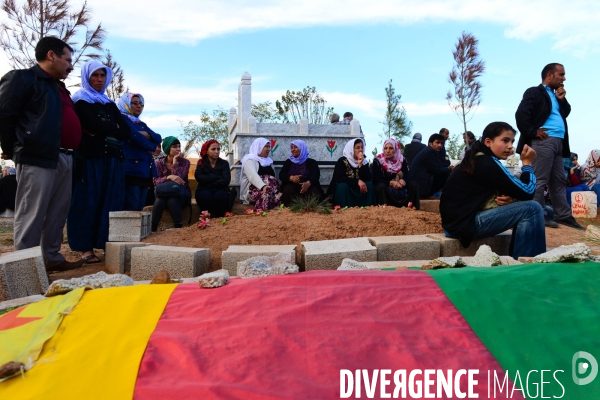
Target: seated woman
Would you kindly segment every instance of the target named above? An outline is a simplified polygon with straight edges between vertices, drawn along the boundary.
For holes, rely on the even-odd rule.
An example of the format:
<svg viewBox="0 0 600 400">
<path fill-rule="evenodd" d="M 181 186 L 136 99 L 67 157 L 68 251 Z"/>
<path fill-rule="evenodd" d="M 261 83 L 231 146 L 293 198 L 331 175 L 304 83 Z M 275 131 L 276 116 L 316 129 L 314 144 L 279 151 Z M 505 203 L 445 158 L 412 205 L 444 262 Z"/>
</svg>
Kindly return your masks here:
<svg viewBox="0 0 600 400">
<path fill-rule="evenodd" d="M 391 138 L 384 141 L 383 148 L 383 153 L 379 154 L 374 160 L 372 165 L 373 183 L 377 197 L 378 204 L 391 205 L 397 207 L 406 207 L 410 202 L 415 209 L 420 209 L 420 199 L 416 182 L 411 182 L 407 183 L 405 179 L 408 173 L 407 163 L 400 150 L 398 143 L 395 139 Z"/>
<path fill-rule="evenodd" d="M 592 150 L 586 161 L 586 165 L 584 167 L 581 171 L 580 180 L 584 183 L 600 198 L 600 185 L 598 181 L 598 170 L 600 167 L 600 150 Z"/>
<path fill-rule="evenodd" d="M 112 69 L 97 61 L 89 60 L 81 69 L 81 89 L 73 95 L 76 111 L 83 129 L 82 141 L 75 153 L 76 162 L 73 191 L 67 219 L 67 232 L 69 245 L 72 251 L 82 252 L 82 259 L 89 264 L 102 261 L 94 254 L 93 249 L 104 249 L 109 236 L 109 213 L 113 211 L 122 211 L 124 202 L 124 188 L 123 153 L 121 142 L 129 140 L 131 132 L 125 119 L 115 104 L 105 93 L 113 77 Z"/>
<path fill-rule="evenodd" d="M 463 247 L 468 247 L 473 239 L 493 236 L 512 228 L 512 236 L 509 254 L 516 259 L 522 256 L 535 256 L 546 251 L 544 213 L 540 204 L 532 200 L 536 189 L 536 179 L 531 164 L 536 156 L 535 151 L 526 145 L 521 154 L 521 160 L 523 165 L 520 180 L 511 175 L 498 160 L 507 158 L 513 146 L 515 131 L 509 124 L 502 122 L 493 122 L 485 128 L 481 138 L 473 143 L 471 149 L 466 152 L 463 161 L 450 176 L 441 196 L 440 207 L 443 229 L 448 237 L 457 238 Z"/>
<path fill-rule="evenodd" d="M 157 176 L 153 180 L 155 186 L 156 196 L 152 211 L 152 217 L 151 226 L 152 232 L 156 232 L 165 208 L 167 208 L 172 218 L 174 224 L 174 228 L 182 228 L 182 207 L 190 202 L 191 192 L 188 181 L 188 175 L 190 166 L 190 162 L 182 156 L 180 141 L 172 135 L 164 139 L 162 145 L 163 150 L 167 156 L 157 161 L 156 160 Z M 174 193 L 164 189 L 159 185 L 172 182 L 178 185 Z M 172 189 L 174 185 L 166 185 L 168 189 Z"/>
<path fill-rule="evenodd" d="M 581 183 L 580 176 L 581 171 L 578 162 L 578 154 L 571 152 L 570 154 L 570 158 L 564 158 L 565 175 L 567 176 L 565 193 L 566 191 L 567 202 L 570 207 L 571 205 L 571 192 L 590 191 L 590 189 L 585 183 Z"/>
<path fill-rule="evenodd" d="M 230 211 L 230 191 L 229 186 L 231 179 L 230 167 L 228 162 L 220 158 L 221 147 L 217 140 L 209 140 L 202 145 L 198 162 L 194 175 L 198 185 L 195 196 L 200 211 L 208 210 L 212 217 L 223 217 L 227 211 Z"/>
<path fill-rule="evenodd" d="M 258 138 L 253 141 L 249 153 L 241 159 L 241 170 L 240 200 L 245 204 L 254 203 L 254 210 L 269 210 L 279 207 L 282 195 L 279 189 L 278 181 L 275 176 L 275 172 L 272 167 L 273 160 L 268 156 L 271 148 L 270 141 L 264 138 Z"/>
<path fill-rule="evenodd" d="M 365 142 L 363 138 L 350 140 L 344 147 L 343 156 L 336 163 L 333 174 L 332 180 L 326 193 L 333 198 L 333 204 L 341 207 L 370 206 L 376 204 L 376 198 L 374 188 L 371 182 L 371 174 L 368 161 L 364 155 Z"/>
<path fill-rule="evenodd" d="M 279 178 L 283 184 L 281 185 L 282 197 L 281 201 L 284 205 L 289 206 L 294 198 L 300 196 L 306 197 L 311 196 L 315 196 L 320 200 L 323 196 L 323 191 L 320 185 L 320 171 L 316 160 L 309 158 L 309 151 L 304 141 L 300 140 L 295 140 L 291 142 L 291 154 L 289 159 L 284 162 L 279 174 Z"/>
<path fill-rule="evenodd" d="M 157 176 L 156 167 L 152 154 L 162 140 L 161 136 L 150 129 L 139 117 L 144 109 L 145 102 L 142 94 L 132 93 L 124 93 L 120 98 L 117 106 L 125 118 L 131 130 L 131 139 L 125 142 L 123 147 L 124 153 L 125 193 L 124 210 L 131 211 L 141 211 L 145 206 L 148 190 L 152 183 L 152 178 Z"/>
</svg>

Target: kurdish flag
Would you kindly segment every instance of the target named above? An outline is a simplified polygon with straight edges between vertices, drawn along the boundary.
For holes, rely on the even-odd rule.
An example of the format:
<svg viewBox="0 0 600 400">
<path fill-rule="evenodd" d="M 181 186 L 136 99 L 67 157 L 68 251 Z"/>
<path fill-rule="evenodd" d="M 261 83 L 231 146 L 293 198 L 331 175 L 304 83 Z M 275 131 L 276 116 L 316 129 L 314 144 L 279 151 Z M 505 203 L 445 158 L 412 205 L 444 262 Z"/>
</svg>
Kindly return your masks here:
<svg viewBox="0 0 600 400">
<path fill-rule="evenodd" d="M 71 312 L 64 315 L 56 333 L 48 339 L 32 368 L 23 375 L 0 383 L 0 399 L 325 399 L 348 398 L 445 398 L 514 399 L 533 398 L 600 399 L 600 380 L 596 358 L 600 358 L 600 264 L 589 262 L 578 264 L 535 264 L 516 266 L 428 271 L 319 271 L 257 279 L 232 279 L 228 285 L 217 289 L 200 289 L 197 284 L 150 285 L 86 291 Z M 0 349 L 8 348 L 2 333 L 21 328 L 32 321 L 13 327 L 15 319 L 41 317 L 28 311 L 29 306 L 16 315 L 0 317 Z"/>
</svg>

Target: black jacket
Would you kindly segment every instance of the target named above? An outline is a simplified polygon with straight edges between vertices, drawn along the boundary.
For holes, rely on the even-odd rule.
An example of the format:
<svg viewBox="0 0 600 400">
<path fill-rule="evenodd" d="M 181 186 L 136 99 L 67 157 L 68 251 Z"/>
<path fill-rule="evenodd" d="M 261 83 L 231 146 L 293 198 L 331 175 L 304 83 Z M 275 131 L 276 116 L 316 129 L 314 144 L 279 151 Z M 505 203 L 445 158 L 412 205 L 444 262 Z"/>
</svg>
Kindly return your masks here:
<svg viewBox="0 0 600 400">
<path fill-rule="evenodd" d="M 537 131 L 546 121 L 551 114 L 552 108 L 552 103 L 550 97 L 542 84 L 538 86 L 530 88 L 526 90 L 515 114 L 517 126 L 520 132 L 520 135 L 516 152 L 520 154 L 525 144 L 531 146 L 532 139 L 536 137 Z M 571 107 L 566 98 L 558 101 L 561 116 L 562 116 L 565 128 L 565 135 L 563 141 L 563 158 L 570 158 L 570 150 L 567 121 L 566 120 L 571 111 Z"/>
<path fill-rule="evenodd" d="M 83 130 L 82 141 L 80 146 L 77 151 L 77 155 L 86 159 L 93 158 L 105 158 L 110 157 L 115 158 L 124 159 L 122 147 L 119 141 L 128 140 L 132 134 L 129 126 L 115 104 L 111 102 L 106 104 L 96 103 L 89 103 L 80 99 L 75 105 Z"/>
<path fill-rule="evenodd" d="M 427 148 L 421 151 L 414 159 L 409 172 L 409 180 L 416 182 L 419 186 L 419 193 L 424 196 L 428 195 L 432 188 L 433 178 L 435 174 L 449 173 L 449 167 L 443 163 L 439 153 L 429 146 Z"/>
<path fill-rule="evenodd" d="M 409 167 L 418 153 L 427 147 L 428 146 L 420 142 L 411 142 L 405 146 L 403 153 L 408 165 Z"/>
<path fill-rule="evenodd" d="M 375 158 L 372 165 L 372 174 L 373 184 L 376 185 L 379 183 L 384 183 L 385 186 L 389 186 L 390 182 L 395 179 L 397 174 L 384 171 L 378 159 Z M 406 182 L 408 178 L 408 173 L 407 162 L 402 163 L 401 171 L 403 174 L 403 178 Z"/>
<path fill-rule="evenodd" d="M 309 158 L 306 161 L 306 166 L 310 173 L 309 181 L 311 182 L 311 187 L 317 188 L 318 190 L 322 192 L 322 189 L 320 183 L 320 170 L 317 161 L 313 159 Z M 282 183 L 282 188 L 287 185 L 293 183 L 289 181 L 290 174 L 289 172 L 292 165 L 292 161 L 288 158 L 284 163 L 279 173 L 279 178 Z"/>
<path fill-rule="evenodd" d="M 212 192 L 219 190 L 223 190 L 229 192 L 229 186 L 231 179 L 231 175 L 229 163 L 225 160 L 218 158 L 214 168 L 212 168 L 208 160 L 203 161 L 202 165 L 197 165 L 194 176 L 198 184 L 196 195 L 199 190 L 208 190 Z"/>
<path fill-rule="evenodd" d="M 17 164 L 26 164 L 46 168 L 56 169 L 58 162 L 62 130 L 62 105 L 58 82 L 37 65 L 29 69 L 14 70 L 4 75 L 0 81 L 0 143 L 3 152 Z"/>
<path fill-rule="evenodd" d="M 16 175 L 8 175 L 0 179 L 0 213 L 4 212 L 7 209 L 14 211 L 15 209 L 15 201 L 17 188 L 17 184 Z"/>
</svg>

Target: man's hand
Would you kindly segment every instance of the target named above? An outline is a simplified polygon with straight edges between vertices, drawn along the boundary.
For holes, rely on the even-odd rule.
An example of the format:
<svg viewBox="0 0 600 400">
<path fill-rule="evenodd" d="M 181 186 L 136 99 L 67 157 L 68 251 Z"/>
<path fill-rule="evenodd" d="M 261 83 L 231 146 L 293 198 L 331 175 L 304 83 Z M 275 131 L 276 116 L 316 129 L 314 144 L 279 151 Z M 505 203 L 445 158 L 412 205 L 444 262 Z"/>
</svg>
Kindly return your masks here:
<svg viewBox="0 0 600 400">
<path fill-rule="evenodd" d="M 496 196 L 495 202 L 500 206 L 502 206 L 510 204 L 514 202 L 514 200 L 511 196 L 505 195 L 501 195 L 497 197 Z"/>
<path fill-rule="evenodd" d="M 537 139 L 544 140 L 548 138 L 548 134 L 546 133 L 545 129 L 538 129 L 536 133 L 536 137 Z"/>
<path fill-rule="evenodd" d="M 361 193 L 367 193 L 368 189 L 365 183 L 361 180 L 359 180 L 358 183 L 360 190 Z"/>
<path fill-rule="evenodd" d="M 555 94 L 558 100 L 564 100 L 566 95 L 566 91 L 563 86 L 560 86 L 555 92 Z"/>
<path fill-rule="evenodd" d="M 525 145 L 521 153 L 521 159 L 523 166 L 531 166 L 532 161 L 536 158 L 537 155 L 535 151 L 529 145 Z"/>
</svg>

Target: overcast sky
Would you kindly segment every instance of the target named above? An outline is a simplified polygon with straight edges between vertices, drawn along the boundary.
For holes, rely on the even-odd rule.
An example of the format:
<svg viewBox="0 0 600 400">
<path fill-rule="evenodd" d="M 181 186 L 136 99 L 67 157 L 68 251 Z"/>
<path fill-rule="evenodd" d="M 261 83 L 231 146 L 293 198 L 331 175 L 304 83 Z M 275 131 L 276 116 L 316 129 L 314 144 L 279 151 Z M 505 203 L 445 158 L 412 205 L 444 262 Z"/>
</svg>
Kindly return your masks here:
<svg viewBox="0 0 600 400">
<path fill-rule="evenodd" d="M 352 111 L 361 124 L 366 137 L 369 153 L 375 145 L 381 149 L 379 136 L 385 108 L 385 88 L 391 78 L 413 125 L 413 132 L 421 132 L 425 138 L 445 126 L 453 133 L 462 132 L 462 122 L 451 111 L 444 98 L 451 87 L 447 78 L 453 64 L 452 49 L 462 31 L 473 33 L 480 41 L 479 50 L 487 66 L 483 78 L 482 103 L 467 127 L 478 136 L 489 122 L 501 120 L 515 125 L 514 114 L 524 90 L 541 82 L 540 71 L 546 63 L 559 62 L 565 65 L 567 97 L 573 108 L 568 120 L 572 147 L 583 159 L 592 148 L 600 148 L 598 135 L 593 132 L 593 119 L 597 111 L 598 71 L 600 42 L 600 1 L 472 1 L 404 1 L 400 0 L 340 1 L 306 0 L 300 3 L 275 1 L 185 1 L 179 0 L 134 2 L 89 0 L 96 23 L 101 22 L 108 32 L 106 47 L 123 67 L 129 89 L 144 94 L 146 105 L 142 118 L 154 130 L 164 135 L 181 134 L 179 121 L 197 120 L 201 109 L 229 108 L 237 105 L 237 86 L 243 72 L 248 71 L 253 77 L 253 102 L 275 101 L 287 90 L 300 90 L 308 85 L 315 86 L 337 113 Z M 6 59 L 0 61 L 0 73 L 8 71 Z"/>
</svg>

